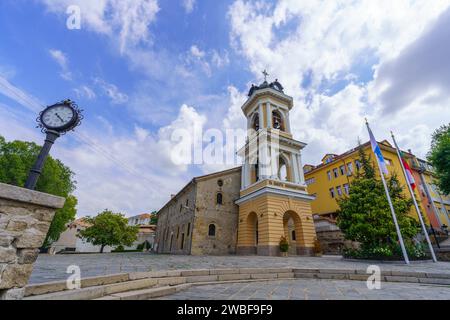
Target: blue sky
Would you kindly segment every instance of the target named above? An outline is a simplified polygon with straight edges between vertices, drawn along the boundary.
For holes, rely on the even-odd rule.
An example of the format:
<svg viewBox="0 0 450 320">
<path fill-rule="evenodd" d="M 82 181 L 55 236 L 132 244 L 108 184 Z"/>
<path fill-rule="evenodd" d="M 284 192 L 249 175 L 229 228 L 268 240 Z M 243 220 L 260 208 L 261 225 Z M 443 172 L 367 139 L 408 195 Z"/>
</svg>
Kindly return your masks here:
<svg viewBox="0 0 450 320">
<path fill-rule="evenodd" d="M 250 85 L 262 81 L 262 69 L 268 69 L 271 79 L 278 78 L 296 103 L 291 118 L 295 138 L 309 143 L 304 152 L 304 162 L 316 164 L 328 152 L 341 153 L 354 146 L 358 138 L 367 139 L 363 118 L 369 117 L 378 140 L 388 139 L 390 130 L 394 130 L 403 148 L 410 148 L 423 158 L 428 150 L 431 134 L 435 128 L 449 121 L 448 62 L 444 58 L 448 45 L 446 36 L 449 1 L 378 1 L 282 1 L 135 0 L 131 1 L 107 0 L 5 0 L 0 3 L 0 134 L 10 140 L 19 139 L 42 143 L 42 134 L 34 128 L 36 113 L 46 105 L 70 97 L 84 109 L 85 119 L 76 134 L 69 134 L 60 139 L 52 152 L 75 171 L 78 183 L 79 215 L 91 215 L 107 207 L 130 215 L 157 209 L 194 176 L 222 168 L 217 166 L 184 166 L 171 163 L 168 155 L 173 147 L 170 135 L 176 128 L 190 128 L 196 125 L 221 130 L 244 127 L 245 121 L 240 109 Z M 66 25 L 68 5 L 77 4 L 81 10 L 81 30 L 69 30 Z M 414 66 L 405 78 L 405 66 Z M 432 56 L 437 49 L 442 55 Z"/>
</svg>

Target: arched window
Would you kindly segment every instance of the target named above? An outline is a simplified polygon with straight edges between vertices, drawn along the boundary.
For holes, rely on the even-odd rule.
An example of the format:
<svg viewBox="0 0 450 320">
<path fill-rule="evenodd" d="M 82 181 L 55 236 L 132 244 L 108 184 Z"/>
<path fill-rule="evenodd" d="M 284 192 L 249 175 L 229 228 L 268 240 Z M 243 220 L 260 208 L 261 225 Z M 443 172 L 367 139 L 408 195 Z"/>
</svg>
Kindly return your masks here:
<svg viewBox="0 0 450 320">
<path fill-rule="evenodd" d="M 257 131 L 260 129 L 260 124 L 259 115 L 257 112 L 255 116 L 254 117 L 253 124 L 253 128 L 256 132 Z"/>
<path fill-rule="evenodd" d="M 216 226 L 214 224 L 210 224 L 209 227 L 208 231 L 208 235 L 211 237 L 215 237 L 216 233 Z"/>
<path fill-rule="evenodd" d="M 292 232 L 292 240 L 295 241 L 296 241 L 296 233 L 294 229 Z"/>
<path fill-rule="evenodd" d="M 217 193 L 216 199 L 216 203 L 219 205 L 222 205 L 223 203 L 223 197 L 222 193 L 218 192 L 220 193 Z"/>
<path fill-rule="evenodd" d="M 279 111 L 273 111 L 272 114 L 272 124 L 274 129 L 278 129 L 282 131 L 285 131 L 283 120 L 281 115 Z"/>
<path fill-rule="evenodd" d="M 288 181 L 288 178 L 287 165 L 285 161 L 281 156 L 279 159 L 279 167 L 278 176 L 279 180 L 284 181 Z"/>
</svg>

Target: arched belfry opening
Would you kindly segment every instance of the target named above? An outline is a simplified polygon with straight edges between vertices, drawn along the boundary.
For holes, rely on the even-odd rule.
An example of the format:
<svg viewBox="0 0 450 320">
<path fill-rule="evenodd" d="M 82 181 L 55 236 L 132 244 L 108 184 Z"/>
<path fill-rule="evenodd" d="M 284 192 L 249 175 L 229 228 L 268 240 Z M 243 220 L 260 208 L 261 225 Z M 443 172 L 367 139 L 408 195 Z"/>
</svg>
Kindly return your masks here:
<svg viewBox="0 0 450 320">
<path fill-rule="evenodd" d="M 256 113 L 253 118 L 253 122 L 252 127 L 255 131 L 259 131 L 260 127 L 260 120 L 259 115 L 260 114 Z"/>
<path fill-rule="evenodd" d="M 277 129 L 281 131 L 285 131 L 285 124 L 282 116 L 280 112 L 281 111 L 275 110 L 272 113 L 272 125 L 274 129 Z"/>
<path fill-rule="evenodd" d="M 284 157 L 280 156 L 279 159 L 278 168 L 278 179 L 282 181 L 289 181 L 288 172 L 288 163 L 286 163 L 286 161 Z"/>
</svg>

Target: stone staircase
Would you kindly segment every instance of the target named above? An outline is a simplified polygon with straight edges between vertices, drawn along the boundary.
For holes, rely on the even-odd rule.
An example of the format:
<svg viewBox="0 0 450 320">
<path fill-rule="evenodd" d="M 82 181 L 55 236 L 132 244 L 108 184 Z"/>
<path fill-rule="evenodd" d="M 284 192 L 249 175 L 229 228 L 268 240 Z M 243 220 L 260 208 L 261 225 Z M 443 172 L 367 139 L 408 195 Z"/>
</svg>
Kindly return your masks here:
<svg viewBox="0 0 450 320">
<path fill-rule="evenodd" d="M 256 282 L 282 280 L 311 279 L 355 280 L 366 281 L 368 277 L 366 270 L 348 269 L 321 269 L 299 268 L 242 268 L 238 269 L 218 269 L 184 270 L 128 273 L 88 278 L 81 279 L 81 289 L 68 290 L 65 281 L 45 283 L 26 286 L 25 300 L 147 300 L 170 295 L 193 286 L 242 282 Z M 450 285 L 450 273 L 435 273 L 382 271 L 382 281 L 415 283 L 439 285 Z"/>
</svg>

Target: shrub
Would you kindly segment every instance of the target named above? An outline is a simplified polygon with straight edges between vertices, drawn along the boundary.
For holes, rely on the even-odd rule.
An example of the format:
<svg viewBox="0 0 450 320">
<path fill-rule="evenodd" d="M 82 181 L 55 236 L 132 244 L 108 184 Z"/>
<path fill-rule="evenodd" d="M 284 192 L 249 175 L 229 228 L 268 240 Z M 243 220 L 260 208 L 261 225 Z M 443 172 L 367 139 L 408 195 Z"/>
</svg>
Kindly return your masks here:
<svg viewBox="0 0 450 320">
<path fill-rule="evenodd" d="M 119 247 L 118 245 L 114 251 L 115 252 L 124 252 L 125 250 L 123 246 L 121 245 L 119 245 Z"/>
<path fill-rule="evenodd" d="M 287 237 L 282 236 L 280 239 L 279 248 L 280 246 L 280 251 L 284 253 L 287 252 L 288 252 L 289 248 L 289 244 L 286 238 Z"/>
</svg>

